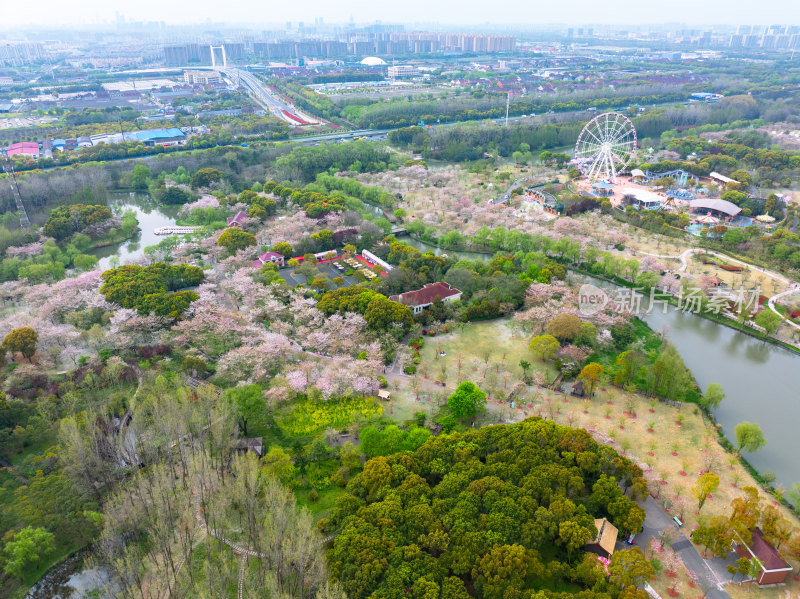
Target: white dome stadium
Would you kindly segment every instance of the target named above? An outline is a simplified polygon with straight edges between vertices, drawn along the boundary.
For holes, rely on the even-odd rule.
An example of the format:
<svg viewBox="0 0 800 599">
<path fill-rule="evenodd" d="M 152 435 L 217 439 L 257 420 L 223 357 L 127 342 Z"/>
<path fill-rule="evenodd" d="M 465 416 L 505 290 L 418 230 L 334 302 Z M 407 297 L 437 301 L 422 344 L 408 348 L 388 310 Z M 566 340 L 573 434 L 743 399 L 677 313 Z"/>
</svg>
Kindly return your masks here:
<svg viewBox="0 0 800 599">
<path fill-rule="evenodd" d="M 361 62 L 362 65 L 369 66 L 381 66 L 387 64 L 383 59 L 376 57 L 365 57 Z"/>
</svg>

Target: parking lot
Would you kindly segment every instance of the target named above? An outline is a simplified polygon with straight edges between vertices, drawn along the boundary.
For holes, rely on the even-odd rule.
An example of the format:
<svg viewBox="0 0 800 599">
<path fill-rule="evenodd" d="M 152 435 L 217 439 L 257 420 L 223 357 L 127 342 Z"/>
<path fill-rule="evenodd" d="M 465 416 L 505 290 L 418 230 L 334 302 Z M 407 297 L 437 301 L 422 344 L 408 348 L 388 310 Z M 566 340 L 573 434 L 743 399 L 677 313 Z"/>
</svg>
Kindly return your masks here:
<svg viewBox="0 0 800 599">
<path fill-rule="evenodd" d="M 315 265 L 319 272 L 328 276 L 330 283 L 328 288 L 333 289 L 337 286 L 332 282 L 334 278 L 341 277 L 344 279 L 344 284 L 340 287 L 345 287 L 353 285 L 358 282 L 354 277 L 345 275 L 346 269 L 341 271 L 335 267 L 334 262 L 326 262 Z M 279 270 L 279 275 L 286 281 L 289 286 L 293 287 L 299 284 L 308 284 L 307 277 L 301 274 L 294 274 L 292 267 Z"/>
<path fill-rule="evenodd" d="M 12 117 L 10 118 L 0 118 L 0 129 L 25 128 L 50 123 L 58 120 L 58 117 Z"/>
</svg>

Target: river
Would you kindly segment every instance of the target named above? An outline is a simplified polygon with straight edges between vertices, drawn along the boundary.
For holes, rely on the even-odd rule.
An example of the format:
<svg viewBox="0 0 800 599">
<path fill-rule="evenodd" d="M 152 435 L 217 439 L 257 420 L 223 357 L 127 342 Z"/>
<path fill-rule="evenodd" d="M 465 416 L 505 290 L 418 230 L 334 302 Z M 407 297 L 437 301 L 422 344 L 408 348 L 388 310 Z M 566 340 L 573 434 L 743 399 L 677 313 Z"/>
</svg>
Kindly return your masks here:
<svg viewBox="0 0 800 599">
<path fill-rule="evenodd" d="M 723 386 L 727 396 L 713 414 L 730 440 L 735 441 L 734 425 L 746 420 L 760 424 L 768 444 L 756 453 L 744 455 L 758 471 L 770 471 L 775 473 L 776 481 L 788 487 L 800 480 L 800 461 L 796 457 L 800 444 L 795 438 L 795 427 L 800 421 L 800 403 L 790 398 L 797 397 L 798 373 L 800 366 L 800 355 L 696 315 L 682 312 L 670 306 L 665 315 L 660 307 L 643 318 L 652 329 L 666 334 L 693 373 L 701 388 L 705 389 L 709 383 L 716 382 Z M 401 240 L 418 249 L 473 260 L 486 259 L 488 254 L 445 250 L 406 236 L 398 236 Z M 610 287 L 609 283 L 602 282 L 599 286 Z"/>
<path fill-rule="evenodd" d="M 117 256 L 122 263 L 142 255 L 145 247 L 156 244 L 165 238 L 154 234 L 154 228 L 163 226 L 174 225 L 180 206 L 164 206 L 159 204 L 146 193 L 134 193 L 117 192 L 109 194 L 108 205 L 116 215 L 129 210 L 134 212 L 139 223 L 140 230 L 134 238 L 120 243 L 96 249 L 92 253 L 100 259 L 99 268 L 103 270 L 109 268 L 112 256 Z"/>
</svg>

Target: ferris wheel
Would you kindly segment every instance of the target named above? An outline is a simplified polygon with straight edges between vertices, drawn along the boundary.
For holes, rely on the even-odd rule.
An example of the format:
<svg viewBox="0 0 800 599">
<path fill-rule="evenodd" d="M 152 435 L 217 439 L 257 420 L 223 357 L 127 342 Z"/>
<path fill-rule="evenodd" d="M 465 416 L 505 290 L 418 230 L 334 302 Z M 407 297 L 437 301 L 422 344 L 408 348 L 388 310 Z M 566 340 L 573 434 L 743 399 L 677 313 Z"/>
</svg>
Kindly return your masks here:
<svg viewBox="0 0 800 599">
<path fill-rule="evenodd" d="M 593 181 L 605 179 L 615 183 L 617 174 L 623 170 L 629 163 L 635 150 L 637 143 L 636 131 L 631 121 L 624 115 L 613 112 L 609 112 L 597 116 L 587 123 L 579 135 L 575 148 L 574 162 L 589 181 Z"/>
</svg>

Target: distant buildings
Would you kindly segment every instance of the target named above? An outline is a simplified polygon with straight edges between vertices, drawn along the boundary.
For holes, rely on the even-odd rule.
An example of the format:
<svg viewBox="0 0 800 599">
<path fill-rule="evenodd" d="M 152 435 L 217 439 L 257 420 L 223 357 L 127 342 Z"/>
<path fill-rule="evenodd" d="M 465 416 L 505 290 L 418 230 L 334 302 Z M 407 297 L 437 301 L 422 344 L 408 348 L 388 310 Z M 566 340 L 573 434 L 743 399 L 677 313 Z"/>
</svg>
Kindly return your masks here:
<svg viewBox="0 0 800 599">
<path fill-rule="evenodd" d="M 261 40 L 248 42 L 248 48 L 257 59 L 262 59 L 282 61 L 306 58 L 336 58 L 350 56 L 361 56 L 365 57 L 385 55 L 423 54 L 442 52 L 484 53 L 511 52 L 516 49 L 516 38 L 512 36 L 428 32 L 410 32 L 377 30 L 352 32 L 341 35 L 338 39 L 301 39 Z M 168 46 L 163 48 L 165 61 L 167 65 L 212 64 L 212 45 L 194 43 Z M 218 44 L 224 46 L 227 62 L 242 60 L 245 56 L 245 45 L 241 43 L 226 43 Z"/>
<path fill-rule="evenodd" d="M 595 519 L 595 526 L 597 530 L 597 536 L 588 542 L 586 546 L 587 550 L 597 554 L 605 558 L 609 558 L 614 554 L 616 543 L 618 536 L 618 529 L 606 519 L 602 519 Z"/>
<path fill-rule="evenodd" d="M 794 569 L 781 557 L 779 553 L 769 542 L 764 539 L 762 531 L 757 527 L 752 531 L 752 539 L 750 545 L 740 542 L 735 548 L 735 552 L 739 557 L 754 561 L 759 569 L 757 573 L 751 574 L 759 585 L 783 584 L 786 578 Z"/>
<path fill-rule="evenodd" d="M 44 139 L 37 142 L 17 142 L 6 148 L 0 149 L 0 153 L 11 157 L 16 156 L 29 156 L 36 159 L 42 156 L 50 158 L 53 151 L 64 152 L 74 151 L 104 144 L 114 144 L 124 142 L 140 143 L 146 146 L 164 146 L 181 145 L 185 143 L 188 137 L 184 132 L 177 128 L 161 128 L 155 129 L 134 131 L 121 133 L 108 133 L 65 139 Z"/>
<path fill-rule="evenodd" d="M 212 65 L 212 45 L 206 44 L 192 43 L 194 44 L 184 44 L 164 47 L 164 58 L 167 65 L 182 65 L 193 64 Z M 225 43 L 213 45 L 215 47 L 222 46 L 224 50 L 227 62 L 240 60 L 244 58 L 244 44 L 238 43 Z"/>
<path fill-rule="evenodd" d="M 235 216 L 227 218 L 227 223 L 228 227 L 236 227 L 241 228 L 243 222 L 247 217 L 247 213 L 243 211 L 239 211 Z"/>
<path fill-rule="evenodd" d="M 417 69 L 410 65 L 397 65 L 395 66 L 389 66 L 387 70 L 387 74 L 389 78 L 393 79 L 398 78 L 411 77 L 417 74 Z"/>
<path fill-rule="evenodd" d="M 123 134 L 124 141 L 140 142 L 147 146 L 160 145 L 179 145 L 185 143 L 186 139 L 186 135 L 178 128 L 170 128 L 168 129 L 155 129 L 127 132 Z"/>
<path fill-rule="evenodd" d="M 10 145 L 5 152 L 7 156 L 30 156 L 33 158 L 38 159 L 40 151 L 38 142 L 19 142 Z"/>
<path fill-rule="evenodd" d="M 651 210 L 657 210 L 661 208 L 663 204 L 663 198 L 657 194 L 643 188 L 633 187 L 627 187 L 623 189 L 623 199 L 627 199 L 631 205 L 644 209 Z"/>
<path fill-rule="evenodd" d="M 21 66 L 43 60 L 46 56 L 41 43 L 35 42 L 2 42 L 0 45 L 0 66 Z"/>
<path fill-rule="evenodd" d="M 188 84 L 196 84 L 209 85 L 222 83 L 222 78 L 219 72 L 215 71 L 204 71 L 188 70 L 184 72 L 184 81 Z"/>
<path fill-rule="evenodd" d="M 723 98 L 724 96 L 720 94 L 705 92 L 695 92 L 690 95 L 690 101 L 695 101 L 709 103 L 713 103 L 717 102 Z"/>
<path fill-rule="evenodd" d="M 726 186 L 729 184 L 734 184 L 738 186 L 739 182 L 731 178 L 721 174 L 717 172 L 710 172 L 709 178 L 715 183 L 719 185 Z"/>
<path fill-rule="evenodd" d="M 716 216 L 732 218 L 737 216 L 741 213 L 742 209 L 734 204 L 725 200 L 709 198 L 703 198 L 690 201 L 688 206 L 692 212 L 699 213 L 710 213 Z"/>
<path fill-rule="evenodd" d="M 253 261 L 253 266 L 260 267 L 266 264 L 274 264 L 282 268 L 285 264 L 285 257 L 281 254 L 277 252 L 271 251 L 269 252 L 265 252 L 259 255 L 257 259 Z"/>
</svg>

